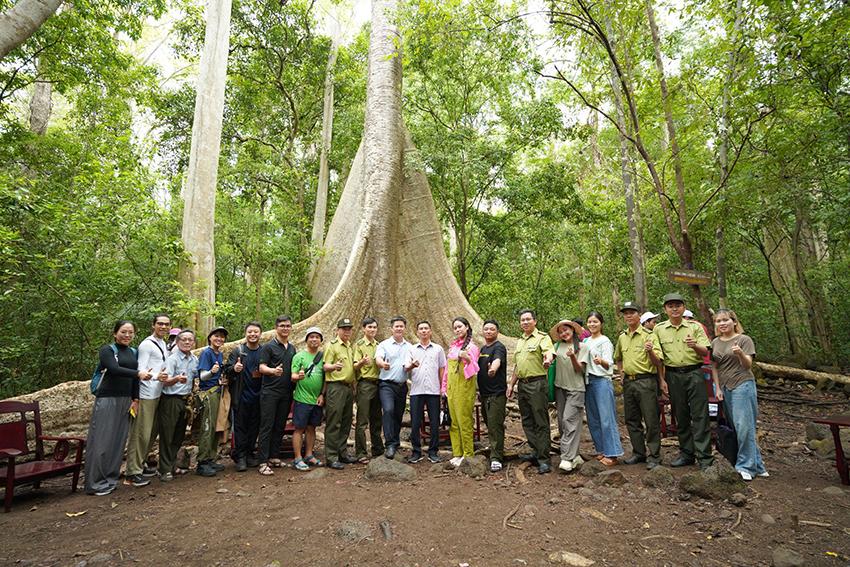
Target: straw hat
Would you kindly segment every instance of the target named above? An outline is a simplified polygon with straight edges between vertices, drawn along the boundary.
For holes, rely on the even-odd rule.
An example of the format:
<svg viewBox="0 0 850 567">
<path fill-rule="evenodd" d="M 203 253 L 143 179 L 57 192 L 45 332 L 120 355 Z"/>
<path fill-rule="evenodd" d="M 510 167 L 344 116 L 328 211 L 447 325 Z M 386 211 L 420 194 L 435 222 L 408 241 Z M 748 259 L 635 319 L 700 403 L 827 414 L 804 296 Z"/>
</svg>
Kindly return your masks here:
<svg viewBox="0 0 850 567">
<path fill-rule="evenodd" d="M 549 334 L 553 341 L 560 341 L 559 330 L 561 326 L 566 324 L 573 328 L 574 332 L 576 336 L 580 336 L 583 330 L 583 328 L 577 323 L 568 319 L 564 319 L 560 321 L 550 329 Z"/>
</svg>

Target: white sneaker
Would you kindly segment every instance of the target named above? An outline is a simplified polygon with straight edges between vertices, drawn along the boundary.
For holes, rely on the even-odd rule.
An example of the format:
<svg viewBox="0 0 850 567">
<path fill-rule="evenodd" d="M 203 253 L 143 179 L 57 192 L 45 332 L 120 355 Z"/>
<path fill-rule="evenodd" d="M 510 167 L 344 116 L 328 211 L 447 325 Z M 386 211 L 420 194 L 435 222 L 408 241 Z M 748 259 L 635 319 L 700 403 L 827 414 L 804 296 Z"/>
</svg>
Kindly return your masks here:
<svg viewBox="0 0 850 567">
<path fill-rule="evenodd" d="M 502 470 L 502 464 L 500 461 L 496 460 L 492 460 L 490 464 L 490 471 L 494 473 Z"/>
<path fill-rule="evenodd" d="M 559 469 L 562 471 L 567 472 L 571 472 L 573 469 L 573 465 L 571 461 L 567 460 L 561 460 L 559 465 Z"/>
<path fill-rule="evenodd" d="M 745 471 L 738 471 L 740 475 L 744 481 L 751 481 L 753 478 L 751 474 Z"/>
<path fill-rule="evenodd" d="M 577 456 L 576 458 L 571 461 L 571 464 L 574 469 L 580 467 L 585 462 L 582 458 L 581 456 Z"/>
<path fill-rule="evenodd" d="M 770 477 L 770 476 L 769 472 L 765 471 L 764 472 L 758 473 L 757 476 L 760 477 L 765 478 Z"/>
<path fill-rule="evenodd" d="M 456 468 L 457 467 L 463 462 L 463 457 L 454 457 L 449 461 L 452 466 Z"/>
</svg>

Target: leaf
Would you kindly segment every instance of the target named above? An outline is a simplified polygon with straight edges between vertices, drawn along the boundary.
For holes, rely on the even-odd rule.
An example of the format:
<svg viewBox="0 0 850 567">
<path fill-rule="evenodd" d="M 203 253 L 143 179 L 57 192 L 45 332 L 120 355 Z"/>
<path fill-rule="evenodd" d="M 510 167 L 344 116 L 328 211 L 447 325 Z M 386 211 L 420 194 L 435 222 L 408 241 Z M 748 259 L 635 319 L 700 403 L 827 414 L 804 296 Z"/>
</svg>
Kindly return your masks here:
<svg viewBox="0 0 850 567">
<path fill-rule="evenodd" d="M 66 512 L 66 516 L 69 517 L 78 517 L 83 515 L 87 513 L 87 510 L 82 510 L 84 511 L 71 513 L 72 512 Z"/>
</svg>

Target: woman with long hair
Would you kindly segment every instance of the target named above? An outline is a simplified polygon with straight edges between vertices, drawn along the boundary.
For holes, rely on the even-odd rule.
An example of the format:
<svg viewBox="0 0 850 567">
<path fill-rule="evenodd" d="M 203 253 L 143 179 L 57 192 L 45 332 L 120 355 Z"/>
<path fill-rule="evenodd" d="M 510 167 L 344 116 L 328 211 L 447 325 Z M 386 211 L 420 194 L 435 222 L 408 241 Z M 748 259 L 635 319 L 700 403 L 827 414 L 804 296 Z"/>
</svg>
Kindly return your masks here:
<svg viewBox="0 0 850 567">
<path fill-rule="evenodd" d="M 137 352 L 130 345 L 135 337 L 136 328 L 133 322 L 128 320 L 118 320 L 113 327 L 113 341 L 99 349 L 99 369 L 103 372 L 95 393 L 95 400 L 87 438 L 85 461 L 85 493 L 100 496 L 109 495 L 117 487 L 124 450 L 130 427 L 130 418 L 138 411 L 139 399 L 139 381 L 151 379 L 151 372 L 147 369 L 138 370 Z M 142 486 L 150 483 L 146 478 L 135 485 Z"/>
<path fill-rule="evenodd" d="M 452 322 L 452 328 L 456 338 L 450 345 L 447 355 L 447 366 L 443 374 L 442 391 L 447 397 L 449 412 L 451 418 L 450 435 L 453 457 L 450 462 L 455 466 L 459 466 L 463 459 L 474 456 L 473 435 L 474 422 L 473 415 L 476 397 L 479 349 L 472 340 L 472 329 L 467 319 L 457 316 Z"/>
<path fill-rule="evenodd" d="M 715 313 L 714 319 L 717 335 L 712 342 L 711 357 L 713 364 L 713 374 L 717 398 L 723 401 L 725 415 L 735 428 L 738 446 L 735 468 L 745 481 L 751 481 L 754 476 L 768 477 L 757 442 L 756 429 L 758 410 L 756 383 L 751 367 L 756 354 L 753 340 L 743 333 L 743 329 L 734 311 L 722 308 Z"/>
<path fill-rule="evenodd" d="M 606 466 L 615 466 L 618 458 L 624 454 L 620 440 L 612 380 L 614 363 L 613 359 L 614 347 L 609 338 L 602 333 L 604 318 L 599 312 L 591 311 L 586 318 L 586 326 L 592 335 L 584 341 L 585 352 L 582 361 L 585 365 L 587 382 L 586 391 L 586 410 L 588 425 L 597 453 L 597 459 Z"/>
<path fill-rule="evenodd" d="M 574 321 L 563 319 L 550 330 L 550 336 L 553 340 L 556 354 L 553 363 L 548 370 L 554 385 L 555 398 L 560 436 L 560 462 L 559 469 L 564 472 L 570 472 L 583 463 L 579 451 L 583 413 L 584 414 L 586 390 L 583 360 L 585 355 L 584 346 L 580 339 L 583 328 Z"/>
</svg>

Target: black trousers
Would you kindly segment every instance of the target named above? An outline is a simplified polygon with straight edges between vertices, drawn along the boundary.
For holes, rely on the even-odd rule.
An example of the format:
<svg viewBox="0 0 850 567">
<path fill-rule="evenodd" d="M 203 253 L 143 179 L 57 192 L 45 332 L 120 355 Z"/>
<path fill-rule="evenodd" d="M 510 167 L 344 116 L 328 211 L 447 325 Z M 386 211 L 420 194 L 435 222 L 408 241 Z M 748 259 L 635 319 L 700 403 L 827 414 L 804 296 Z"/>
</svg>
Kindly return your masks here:
<svg viewBox="0 0 850 567">
<path fill-rule="evenodd" d="M 279 458 L 282 442 L 283 433 L 292 403 L 292 392 L 270 392 L 262 391 L 260 401 L 259 455 L 259 462 L 264 463 L 273 458 Z"/>
<path fill-rule="evenodd" d="M 424 411 L 426 406 L 430 422 L 429 455 L 435 455 L 438 453 L 440 416 L 440 395 L 435 395 L 421 394 L 421 395 L 410 395 L 411 433 L 410 439 L 414 456 L 421 454 L 421 445 L 420 434 L 421 426 L 424 420 Z"/>
<path fill-rule="evenodd" d="M 241 400 L 236 411 L 234 423 L 235 446 L 234 459 L 245 458 L 254 454 L 257 446 L 257 441 L 260 429 L 260 400 L 250 404 Z"/>
</svg>

